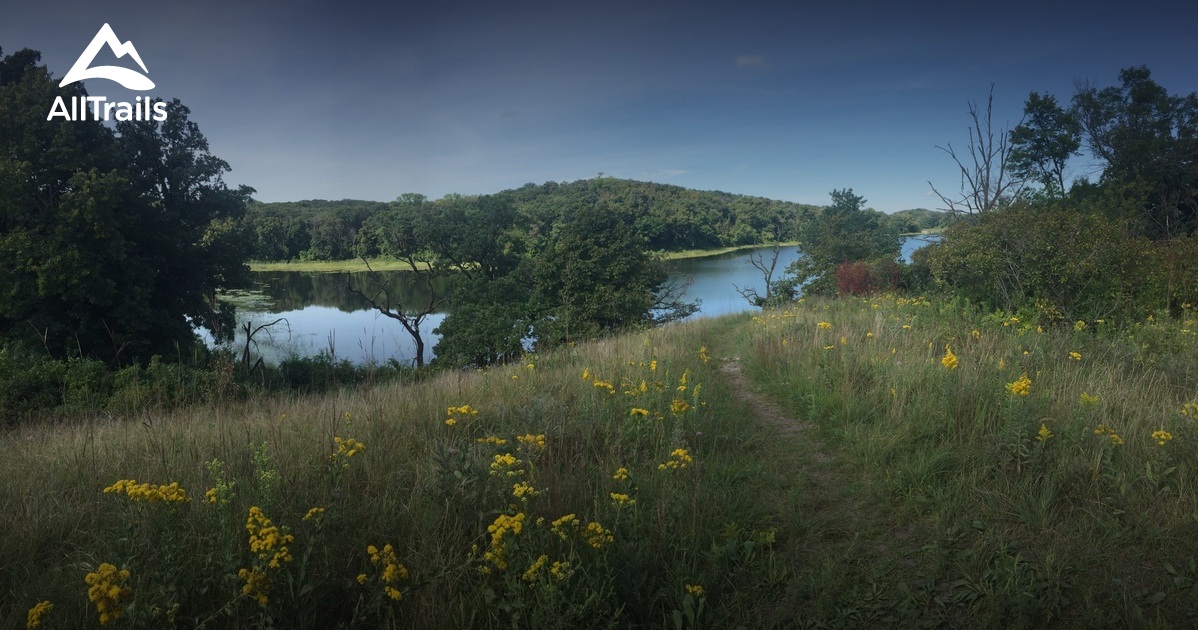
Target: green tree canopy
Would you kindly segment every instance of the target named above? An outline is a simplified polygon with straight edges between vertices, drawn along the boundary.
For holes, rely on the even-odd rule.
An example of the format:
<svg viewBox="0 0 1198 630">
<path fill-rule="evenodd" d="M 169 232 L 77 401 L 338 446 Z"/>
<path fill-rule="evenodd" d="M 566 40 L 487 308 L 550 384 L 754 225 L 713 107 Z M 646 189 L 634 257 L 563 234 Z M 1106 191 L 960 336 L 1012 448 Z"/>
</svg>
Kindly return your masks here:
<svg viewBox="0 0 1198 630">
<path fill-rule="evenodd" d="M 114 131 L 95 121 L 46 121 L 46 113 L 55 96 L 72 97 L 86 94 L 79 83 L 59 88 L 36 52 L 24 50 L 0 60 L 0 338 L 35 342 L 54 355 L 81 354 L 117 363 L 185 350 L 198 341 L 193 326 L 204 326 L 219 338 L 233 333 L 232 311 L 217 306 L 215 291 L 236 281 L 247 271 L 240 219 L 252 188 L 230 189 L 221 179 L 229 165 L 210 154 L 206 141 L 179 101 L 169 102 L 167 121 L 119 122 Z"/>
</svg>

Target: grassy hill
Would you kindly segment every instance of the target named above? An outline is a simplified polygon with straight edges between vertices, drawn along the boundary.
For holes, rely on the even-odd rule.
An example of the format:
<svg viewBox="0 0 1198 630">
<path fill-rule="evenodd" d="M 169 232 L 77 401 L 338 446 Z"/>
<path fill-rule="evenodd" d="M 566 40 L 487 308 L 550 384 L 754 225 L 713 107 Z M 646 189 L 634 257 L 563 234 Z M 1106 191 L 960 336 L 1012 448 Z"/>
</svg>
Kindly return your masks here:
<svg viewBox="0 0 1198 630">
<path fill-rule="evenodd" d="M 824 627 L 1190 625 L 1198 613 L 1198 521 L 1194 487 L 1198 446 L 1198 349 L 1193 315 L 1121 325 L 1096 320 L 1053 331 L 1009 317 L 980 315 L 953 302 L 890 297 L 801 302 L 783 310 L 694 322 L 589 343 L 487 371 L 443 373 L 416 384 L 390 384 L 319 396 L 268 396 L 124 418 L 82 417 L 74 424 L 23 426 L 3 434 L 5 487 L 0 493 L 3 562 L 0 625 L 20 628 L 36 603 L 50 601 L 42 627 L 88 627 L 107 614 L 117 627 L 277 627 L 674 626 Z"/>
</svg>

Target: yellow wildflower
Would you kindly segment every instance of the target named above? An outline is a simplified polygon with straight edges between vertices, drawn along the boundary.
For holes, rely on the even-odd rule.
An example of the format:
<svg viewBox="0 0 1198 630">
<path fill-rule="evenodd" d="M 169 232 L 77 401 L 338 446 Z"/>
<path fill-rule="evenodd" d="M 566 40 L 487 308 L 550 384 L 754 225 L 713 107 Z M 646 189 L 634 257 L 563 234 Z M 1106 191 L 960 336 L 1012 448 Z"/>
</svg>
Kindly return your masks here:
<svg viewBox="0 0 1198 630">
<path fill-rule="evenodd" d="M 238 575 L 246 582 L 242 588 L 243 595 L 257 601 L 259 605 L 264 606 L 268 603 L 269 599 L 268 595 L 271 584 L 269 577 L 266 573 L 257 566 L 250 568 L 243 568 L 239 570 Z"/>
<path fill-rule="evenodd" d="M 639 415 L 642 416 L 646 416 L 649 414 L 648 410 L 641 408 L 637 408 L 635 407 L 630 410 L 629 416 L 635 416 Z"/>
<path fill-rule="evenodd" d="M 306 513 L 302 520 L 307 521 L 317 519 L 322 516 L 326 509 L 322 507 L 313 507 Z"/>
<path fill-rule="evenodd" d="M 970 334 L 975 338 L 980 338 L 980 331 L 976 329 L 973 329 Z"/>
<path fill-rule="evenodd" d="M 180 503 L 189 500 L 186 492 L 176 481 L 166 485 L 154 485 L 147 483 L 139 483 L 134 479 L 117 480 L 110 486 L 103 489 L 104 493 L 126 494 L 130 500 L 137 501 L 156 502 L 160 501 L 167 502 Z"/>
<path fill-rule="evenodd" d="M 490 475 L 495 476 L 503 475 L 508 477 L 517 476 L 523 474 L 524 470 L 517 467 L 521 464 L 520 460 L 510 453 L 496 454 L 490 466 Z"/>
<path fill-rule="evenodd" d="M 832 324 L 825 321 L 821 321 L 817 324 L 819 329 L 823 330 L 827 330 L 832 328 Z"/>
<path fill-rule="evenodd" d="M 575 514 L 571 513 L 563 516 L 553 521 L 551 525 L 551 532 L 558 535 L 563 540 L 567 537 L 566 526 L 575 527 L 580 523 Z"/>
<path fill-rule="evenodd" d="M 533 455 L 538 454 L 546 448 L 545 434 L 533 434 L 529 433 L 517 437 L 517 442 L 523 447 L 526 452 Z"/>
<path fill-rule="evenodd" d="M 445 420 L 444 424 L 447 426 L 452 427 L 456 425 L 456 421 L 454 418 L 450 417 Z"/>
<path fill-rule="evenodd" d="M 687 450 L 682 448 L 677 448 L 672 451 L 670 455 L 670 459 L 658 466 L 658 470 L 675 470 L 684 468 L 689 464 L 693 462 L 693 459 Z"/>
<path fill-rule="evenodd" d="M 609 493 L 615 507 L 619 507 L 635 505 L 636 500 L 630 497 L 630 495 L 622 493 Z"/>
<path fill-rule="evenodd" d="M 614 541 L 614 537 L 610 530 L 605 529 L 600 523 L 592 521 L 588 523 L 584 531 L 583 535 L 587 544 L 593 548 L 600 549 L 603 545 Z"/>
<path fill-rule="evenodd" d="M 1082 360 L 1082 355 L 1075 351 L 1071 351 L 1067 354 L 1071 360 L 1078 361 Z"/>
<path fill-rule="evenodd" d="M 625 480 L 629 478 L 629 472 L 627 468 L 623 467 L 619 467 L 615 472 L 612 479 L 619 480 Z"/>
<path fill-rule="evenodd" d="M 1032 382 L 1028 377 L 1026 373 L 1023 373 L 1019 379 L 1006 385 L 1006 389 L 1011 395 L 1028 396 L 1030 393 L 1030 387 Z"/>
<path fill-rule="evenodd" d="M 1036 437 L 1036 440 L 1043 443 L 1050 439 L 1053 435 L 1044 422 L 1041 427 Z"/>
<path fill-rule="evenodd" d="M 525 513 L 517 513 L 514 517 L 506 514 L 500 514 L 492 524 L 488 526 L 488 531 L 491 535 L 491 549 L 483 554 L 484 559 L 492 563 L 498 569 L 505 570 L 508 566 L 505 554 L 504 540 L 509 534 L 513 536 L 522 533 L 525 518 Z"/>
<path fill-rule="evenodd" d="M 1086 326 L 1086 322 L 1082 320 L 1077 320 L 1074 325 L 1074 330 L 1079 331 L 1083 330 Z"/>
<path fill-rule="evenodd" d="M 402 592 L 393 585 L 409 579 L 409 571 L 405 566 L 399 563 L 392 544 L 387 544 L 381 549 L 373 545 L 369 545 L 366 550 L 375 569 L 378 573 L 379 580 L 382 586 L 382 591 L 386 596 L 395 601 L 399 601 L 402 597 Z M 365 585 L 369 578 L 364 574 L 359 574 L 358 579 L 359 584 Z"/>
<path fill-rule="evenodd" d="M 53 604 L 49 600 L 45 600 L 38 603 L 28 610 L 27 615 L 27 629 L 35 629 L 40 627 L 42 621 L 42 617 L 48 613 L 53 608 Z"/>
<path fill-rule="evenodd" d="M 541 568 L 545 565 L 548 560 L 548 556 L 542 553 L 534 562 L 523 574 L 523 579 L 530 583 L 535 583 L 537 580 L 538 574 Z"/>
<path fill-rule="evenodd" d="M 477 438 L 475 442 L 482 444 L 489 444 L 497 446 L 503 446 L 507 444 L 507 440 L 492 435 L 485 438 Z"/>
<path fill-rule="evenodd" d="M 948 344 L 945 344 L 945 353 L 940 362 L 946 368 L 950 370 L 957 369 L 958 365 L 958 359 L 952 352 Z"/>
<path fill-rule="evenodd" d="M 340 463 L 343 468 L 349 468 L 349 459 L 366 449 L 365 445 L 359 441 L 353 438 L 348 438 L 334 437 L 334 443 L 336 450 L 331 457 L 334 464 Z"/>
<path fill-rule="evenodd" d="M 269 568 L 278 568 L 283 563 L 290 563 L 292 559 L 288 545 L 294 542 L 294 536 L 275 526 L 259 507 L 251 506 L 249 512 L 246 523 L 246 528 L 249 535 L 249 547 L 251 552 L 257 555 L 259 560 L 268 564 Z"/>
<path fill-rule="evenodd" d="M 559 581 L 564 581 L 568 579 L 572 576 L 573 572 L 571 568 L 571 563 L 566 561 L 555 561 L 550 568 L 550 574 Z"/>
<path fill-rule="evenodd" d="M 701 346 L 699 353 L 700 358 L 703 363 L 709 363 L 710 359 L 708 352 L 707 346 Z"/>
<path fill-rule="evenodd" d="M 704 597 L 705 593 L 704 588 L 700 585 L 696 585 L 687 584 L 685 587 L 685 592 L 690 595 L 691 595 L 697 599 Z"/>
<path fill-rule="evenodd" d="M 651 372 L 655 372 L 657 368 L 658 363 L 656 359 L 652 360 L 649 365 L 649 368 Z"/>
<path fill-rule="evenodd" d="M 115 566 L 109 563 L 102 563 L 96 571 L 87 573 L 84 580 L 88 586 L 88 598 L 96 607 L 99 614 L 99 621 L 102 626 L 122 617 L 124 611 L 120 603 L 132 594 L 132 589 L 124 585 L 131 575 L 128 569 L 117 570 Z"/>
<path fill-rule="evenodd" d="M 1169 432 L 1162 429 L 1152 432 L 1152 438 L 1157 441 L 1160 446 L 1165 446 L 1167 442 L 1173 439 L 1173 435 Z"/>
<path fill-rule="evenodd" d="M 610 395 L 614 395 L 616 391 L 613 385 L 609 382 L 597 379 L 591 384 L 596 388 L 606 389 Z"/>
<path fill-rule="evenodd" d="M 1082 392 L 1080 396 L 1080 402 L 1084 405 L 1089 406 L 1093 406 L 1097 404 L 1100 399 L 1098 396 L 1094 396 L 1084 392 Z"/>
<path fill-rule="evenodd" d="M 1183 405 L 1181 409 L 1181 414 L 1195 420 L 1198 420 L 1198 402 L 1191 402 Z"/>
<path fill-rule="evenodd" d="M 675 399 L 671 405 L 671 411 L 675 414 L 681 414 L 686 412 L 691 408 L 690 404 L 683 400 L 679 399 Z"/>
<path fill-rule="evenodd" d="M 1100 424 L 1093 432 L 1097 435 L 1104 435 L 1108 437 L 1113 447 L 1114 446 L 1119 446 L 1123 444 L 1123 439 L 1117 434 L 1113 428 L 1108 427 L 1104 424 Z"/>
<path fill-rule="evenodd" d="M 520 499 L 531 498 L 536 496 L 540 493 L 535 488 L 526 482 L 521 482 L 513 485 L 513 496 Z"/>
</svg>

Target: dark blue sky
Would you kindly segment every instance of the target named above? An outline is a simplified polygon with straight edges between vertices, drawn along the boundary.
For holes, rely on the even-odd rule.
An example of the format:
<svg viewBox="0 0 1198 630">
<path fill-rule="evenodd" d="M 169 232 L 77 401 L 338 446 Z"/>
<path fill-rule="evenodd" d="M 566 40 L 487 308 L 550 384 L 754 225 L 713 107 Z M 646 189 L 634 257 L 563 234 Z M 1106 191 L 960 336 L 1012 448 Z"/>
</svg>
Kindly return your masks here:
<svg viewBox="0 0 1198 630">
<path fill-rule="evenodd" d="M 983 100 L 994 82 L 996 122 L 1014 125 L 1030 90 L 1052 93 L 1067 102 L 1076 78 L 1111 86 L 1122 67 L 1145 64 L 1172 94 L 1198 91 L 1198 2 L 1148 2 L 1116 8 L 1093 2 L 1067 4 L 1038 2 L 920 4 L 833 2 L 817 7 L 720 3 L 427 2 L 423 3 L 292 2 L 269 8 L 258 3 L 30 2 L 2 11 L 0 45 L 7 53 L 26 47 L 38 49 L 56 77 L 64 75 L 103 23 L 110 23 L 120 40 L 135 43 L 161 98 L 177 97 L 188 105 L 216 154 L 231 163 L 230 183 L 253 185 L 262 201 L 355 198 L 389 200 L 407 191 L 429 195 L 488 193 L 528 183 L 608 175 L 822 204 L 832 188 L 851 187 L 881 211 L 937 206 L 926 180 L 955 191 L 955 165 L 935 145 L 967 143 L 967 100 Z M 135 95 L 104 79 L 87 81 L 88 92 L 131 101 Z M 1078 161 L 1073 175 L 1086 174 L 1087 163 Z"/>
</svg>

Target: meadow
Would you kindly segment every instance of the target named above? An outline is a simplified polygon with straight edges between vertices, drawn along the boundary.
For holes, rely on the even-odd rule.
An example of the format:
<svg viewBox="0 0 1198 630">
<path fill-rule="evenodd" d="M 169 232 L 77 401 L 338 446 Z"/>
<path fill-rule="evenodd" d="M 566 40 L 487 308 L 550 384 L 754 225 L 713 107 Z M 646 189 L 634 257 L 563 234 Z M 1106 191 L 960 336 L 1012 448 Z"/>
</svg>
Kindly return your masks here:
<svg viewBox="0 0 1198 630">
<path fill-rule="evenodd" d="M 70 421 L 22 425 L 5 432 L 0 524 L 3 529 L 0 620 L 4 627 L 736 627 L 1096 627 L 1165 627 L 1198 623 L 1198 512 L 1193 489 L 1198 451 L 1198 326 L 1192 309 L 1139 322 L 1038 323 L 1025 314 L 985 314 L 960 301 L 887 296 L 800 301 L 783 309 L 691 322 L 577 345 L 484 371 L 443 372 L 415 383 L 392 382 L 317 395 L 271 394 L 120 415 L 82 414 Z"/>
</svg>

